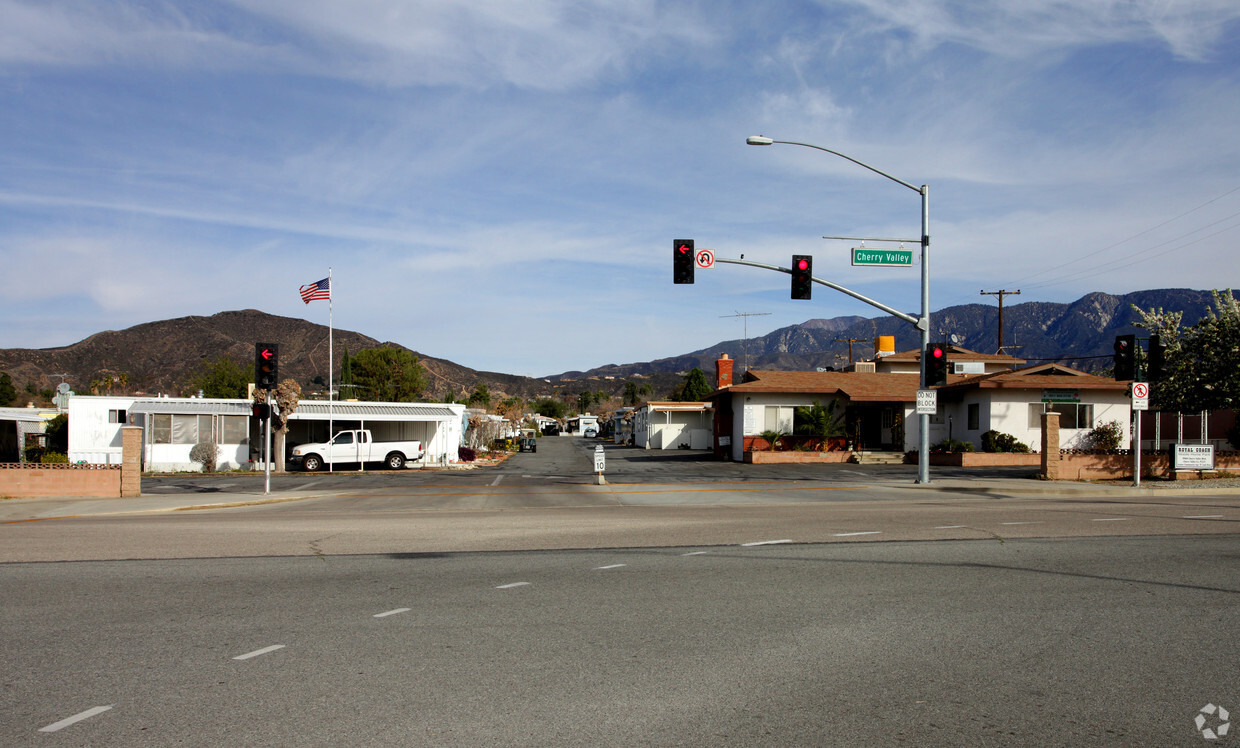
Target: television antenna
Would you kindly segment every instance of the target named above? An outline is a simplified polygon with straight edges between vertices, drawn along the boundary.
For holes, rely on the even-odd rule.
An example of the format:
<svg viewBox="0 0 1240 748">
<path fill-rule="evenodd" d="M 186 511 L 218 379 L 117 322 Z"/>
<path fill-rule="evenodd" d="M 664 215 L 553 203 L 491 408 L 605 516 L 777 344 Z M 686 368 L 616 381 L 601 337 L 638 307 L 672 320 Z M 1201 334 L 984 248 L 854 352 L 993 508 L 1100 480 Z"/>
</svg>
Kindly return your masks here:
<svg viewBox="0 0 1240 748">
<path fill-rule="evenodd" d="M 743 313 L 737 312 L 732 315 L 721 315 L 720 318 L 730 318 L 739 317 L 744 319 L 744 334 L 742 347 L 743 355 L 743 372 L 747 372 L 749 367 L 748 362 L 748 338 L 747 325 L 748 317 L 755 316 L 768 316 L 772 313 Z"/>
</svg>

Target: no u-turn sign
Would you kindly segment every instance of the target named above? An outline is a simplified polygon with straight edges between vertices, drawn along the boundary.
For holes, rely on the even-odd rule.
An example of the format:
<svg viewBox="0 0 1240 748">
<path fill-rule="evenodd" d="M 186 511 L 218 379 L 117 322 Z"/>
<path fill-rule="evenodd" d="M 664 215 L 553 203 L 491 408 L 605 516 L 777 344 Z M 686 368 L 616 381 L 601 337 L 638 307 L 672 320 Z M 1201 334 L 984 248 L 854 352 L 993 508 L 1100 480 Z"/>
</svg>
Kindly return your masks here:
<svg viewBox="0 0 1240 748">
<path fill-rule="evenodd" d="M 695 255 L 695 261 L 697 268 L 706 269 L 712 268 L 715 262 L 715 252 L 711 249 L 698 249 Z"/>
</svg>

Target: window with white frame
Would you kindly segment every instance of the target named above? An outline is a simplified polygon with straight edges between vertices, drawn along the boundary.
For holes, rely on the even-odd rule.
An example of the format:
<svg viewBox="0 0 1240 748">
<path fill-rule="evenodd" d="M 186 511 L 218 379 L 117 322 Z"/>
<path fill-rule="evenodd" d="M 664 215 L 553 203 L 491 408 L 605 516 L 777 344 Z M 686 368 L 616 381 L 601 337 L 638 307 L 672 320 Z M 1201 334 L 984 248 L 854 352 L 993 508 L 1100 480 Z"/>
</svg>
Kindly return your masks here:
<svg viewBox="0 0 1240 748">
<path fill-rule="evenodd" d="M 109 409 L 109 423 L 116 424 L 123 424 L 127 423 L 127 411 L 123 409 Z"/>
<path fill-rule="evenodd" d="M 1041 416 L 1043 412 L 1054 412 L 1060 415 L 1059 424 L 1061 429 L 1088 429 L 1093 428 L 1093 404 L 1073 403 L 1032 403 L 1029 408 L 1029 429 L 1036 430 L 1041 430 Z"/>
<path fill-rule="evenodd" d="M 150 415 L 151 431 L 150 440 L 152 444 L 168 444 L 172 443 L 172 416 L 169 414 L 154 414 Z"/>
<path fill-rule="evenodd" d="M 793 412 L 794 410 L 792 406 L 766 406 L 765 411 L 765 417 L 764 430 L 790 433 L 793 429 Z"/>
</svg>

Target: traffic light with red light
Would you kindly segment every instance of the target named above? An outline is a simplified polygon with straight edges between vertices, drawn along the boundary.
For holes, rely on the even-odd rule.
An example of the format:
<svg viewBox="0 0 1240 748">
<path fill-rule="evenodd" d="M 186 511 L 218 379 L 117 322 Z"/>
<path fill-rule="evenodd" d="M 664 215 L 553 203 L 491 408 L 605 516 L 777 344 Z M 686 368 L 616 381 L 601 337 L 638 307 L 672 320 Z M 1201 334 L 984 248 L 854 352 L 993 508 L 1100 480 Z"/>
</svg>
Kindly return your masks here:
<svg viewBox="0 0 1240 748">
<path fill-rule="evenodd" d="M 792 255 L 791 290 L 791 299 L 806 300 L 811 299 L 812 285 L 812 256 L 804 255 Z"/>
<path fill-rule="evenodd" d="M 278 344 L 258 343 L 255 349 L 255 386 L 259 389 L 271 390 L 276 388 L 278 380 Z"/>
<path fill-rule="evenodd" d="M 1136 379 L 1136 338 L 1134 334 L 1116 336 L 1114 344 L 1114 379 L 1118 381 L 1128 381 Z"/>
<path fill-rule="evenodd" d="M 254 403 L 252 406 L 252 416 L 260 421 L 265 421 L 269 419 L 271 411 L 271 406 L 267 403 Z"/>
<path fill-rule="evenodd" d="M 947 381 L 948 366 L 947 349 L 946 343 L 928 344 L 926 351 L 926 368 L 927 386 L 934 386 L 945 385 Z"/>
<path fill-rule="evenodd" d="M 693 239 L 673 240 L 673 272 L 675 284 L 693 284 L 694 280 L 696 259 Z"/>
</svg>

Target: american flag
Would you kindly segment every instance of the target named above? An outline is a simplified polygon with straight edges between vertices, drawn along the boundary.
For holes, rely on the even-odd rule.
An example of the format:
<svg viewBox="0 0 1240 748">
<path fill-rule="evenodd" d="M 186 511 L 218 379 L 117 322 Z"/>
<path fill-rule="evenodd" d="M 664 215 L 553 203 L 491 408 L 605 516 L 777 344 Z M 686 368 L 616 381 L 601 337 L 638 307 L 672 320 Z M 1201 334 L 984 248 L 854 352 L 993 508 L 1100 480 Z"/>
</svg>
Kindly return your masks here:
<svg viewBox="0 0 1240 748">
<path fill-rule="evenodd" d="M 314 283 L 306 285 L 300 287 L 300 294 L 303 301 L 307 304 L 314 300 L 331 300 L 330 287 L 330 281 L 327 277 Z"/>
</svg>

